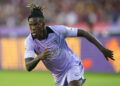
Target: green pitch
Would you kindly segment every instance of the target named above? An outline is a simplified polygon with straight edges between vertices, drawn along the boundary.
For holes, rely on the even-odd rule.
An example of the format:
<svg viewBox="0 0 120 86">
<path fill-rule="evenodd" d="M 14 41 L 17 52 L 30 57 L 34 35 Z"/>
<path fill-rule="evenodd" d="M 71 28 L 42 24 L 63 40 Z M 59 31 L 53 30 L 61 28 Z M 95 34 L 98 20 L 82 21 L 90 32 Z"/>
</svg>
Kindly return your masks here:
<svg viewBox="0 0 120 86">
<path fill-rule="evenodd" d="M 17 71 L 4 71 L 0 70 L 0 86 L 55 86 L 53 77 L 51 75 L 49 72 L 33 72 Z M 87 79 L 86 83 L 82 86 L 120 86 L 120 74 L 107 74 L 91 73 L 85 73 L 85 78 L 87 78 Z"/>
</svg>

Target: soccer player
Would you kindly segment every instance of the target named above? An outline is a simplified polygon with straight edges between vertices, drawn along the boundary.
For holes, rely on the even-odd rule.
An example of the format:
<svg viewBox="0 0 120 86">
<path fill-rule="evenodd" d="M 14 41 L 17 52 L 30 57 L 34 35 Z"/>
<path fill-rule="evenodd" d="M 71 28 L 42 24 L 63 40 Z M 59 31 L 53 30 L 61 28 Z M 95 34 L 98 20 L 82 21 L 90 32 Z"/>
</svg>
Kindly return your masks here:
<svg viewBox="0 0 120 86">
<path fill-rule="evenodd" d="M 26 67 L 28 71 L 32 71 L 41 60 L 49 71 L 50 71 L 54 78 L 56 85 L 57 86 L 83 86 L 81 85 L 85 82 L 84 75 L 84 69 L 81 61 L 72 51 L 68 46 L 65 40 L 65 38 L 70 37 L 84 37 L 96 46 L 103 54 L 108 61 L 109 57 L 110 59 L 114 60 L 112 51 L 105 48 L 103 46 L 96 38 L 89 33 L 85 31 L 80 29 L 67 27 L 62 25 L 49 26 L 45 26 L 45 21 L 41 6 L 31 5 L 31 14 L 28 18 L 28 20 L 30 28 L 31 33 L 28 36 L 25 41 L 25 49 L 26 47 L 25 54 L 25 59 Z M 35 58 L 35 54 L 36 52 L 37 56 Z"/>
</svg>

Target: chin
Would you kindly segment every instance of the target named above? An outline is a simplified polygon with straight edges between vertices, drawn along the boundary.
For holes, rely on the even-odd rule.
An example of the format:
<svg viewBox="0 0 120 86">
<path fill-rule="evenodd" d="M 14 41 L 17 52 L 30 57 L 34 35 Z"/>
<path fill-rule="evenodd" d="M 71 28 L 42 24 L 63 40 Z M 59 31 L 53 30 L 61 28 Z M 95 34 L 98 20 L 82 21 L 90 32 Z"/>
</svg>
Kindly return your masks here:
<svg viewBox="0 0 120 86">
<path fill-rule="evenodd" d="M 36 35 L 32 35 L 32 37 L 36 38 L 37 36 Z"/>
</svg>

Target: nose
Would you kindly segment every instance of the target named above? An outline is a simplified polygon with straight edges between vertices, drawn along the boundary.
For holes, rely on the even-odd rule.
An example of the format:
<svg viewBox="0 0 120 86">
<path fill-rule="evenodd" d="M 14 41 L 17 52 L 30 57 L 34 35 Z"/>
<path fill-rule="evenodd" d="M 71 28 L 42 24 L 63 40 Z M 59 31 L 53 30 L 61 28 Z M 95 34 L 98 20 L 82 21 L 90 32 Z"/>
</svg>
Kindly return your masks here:
<svg viewBox="0 0 120 86">
<path fill-rule="evenodd" d="M 32 30 L 35 30 L 36 28 L 36 26 L 32 26 Z"/>
<path fill-rule="evenodd" d="M 32 27 L 32 30 L 35 30 L 36 27 L 34 27 L 36 26 Z"/>
</svg>

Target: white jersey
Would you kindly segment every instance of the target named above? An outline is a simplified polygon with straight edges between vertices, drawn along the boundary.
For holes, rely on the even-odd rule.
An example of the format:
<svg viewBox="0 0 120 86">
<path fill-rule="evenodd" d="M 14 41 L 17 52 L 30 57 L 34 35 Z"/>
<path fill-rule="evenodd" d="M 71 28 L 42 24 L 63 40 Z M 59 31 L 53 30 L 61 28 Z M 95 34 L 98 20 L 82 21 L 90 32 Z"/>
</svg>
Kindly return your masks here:
<svg viewBox="0 0 120 86">
<path fill-rule="evenodd" d="M 36 52 L 37 55 L 42 53 L 42 52 L 46 47 L 51 50 L 52 50 L 53 54 L 54 53 L 53 57 L 48 59 L 49 60 L 42 60 L 44 64 L 47 68 L 47 69 L 51 71 L 51 72 L 54 77 L 58 77 L 64 74 L 72 67 L 75 65 L 77 65 L 81 62 L 79 58 L 73 53 L 66 43 L 65 38 L 68 37 L 77 37 L 77 33 L 78 29 L 74 28 L 72 28 L 60 25 L 55 25 L 57 26 L 49 26 L 50 28 L 53 32 L 48 34 L 48 38 L 40 41 L 41 40 L 35 39 L 33 39 L 30 33 L 26 39 L 25 42 L 25 47 L 26 49 L 25 54 L 25 58 L 32 57 L 34 58 Z"/>
</svg>

